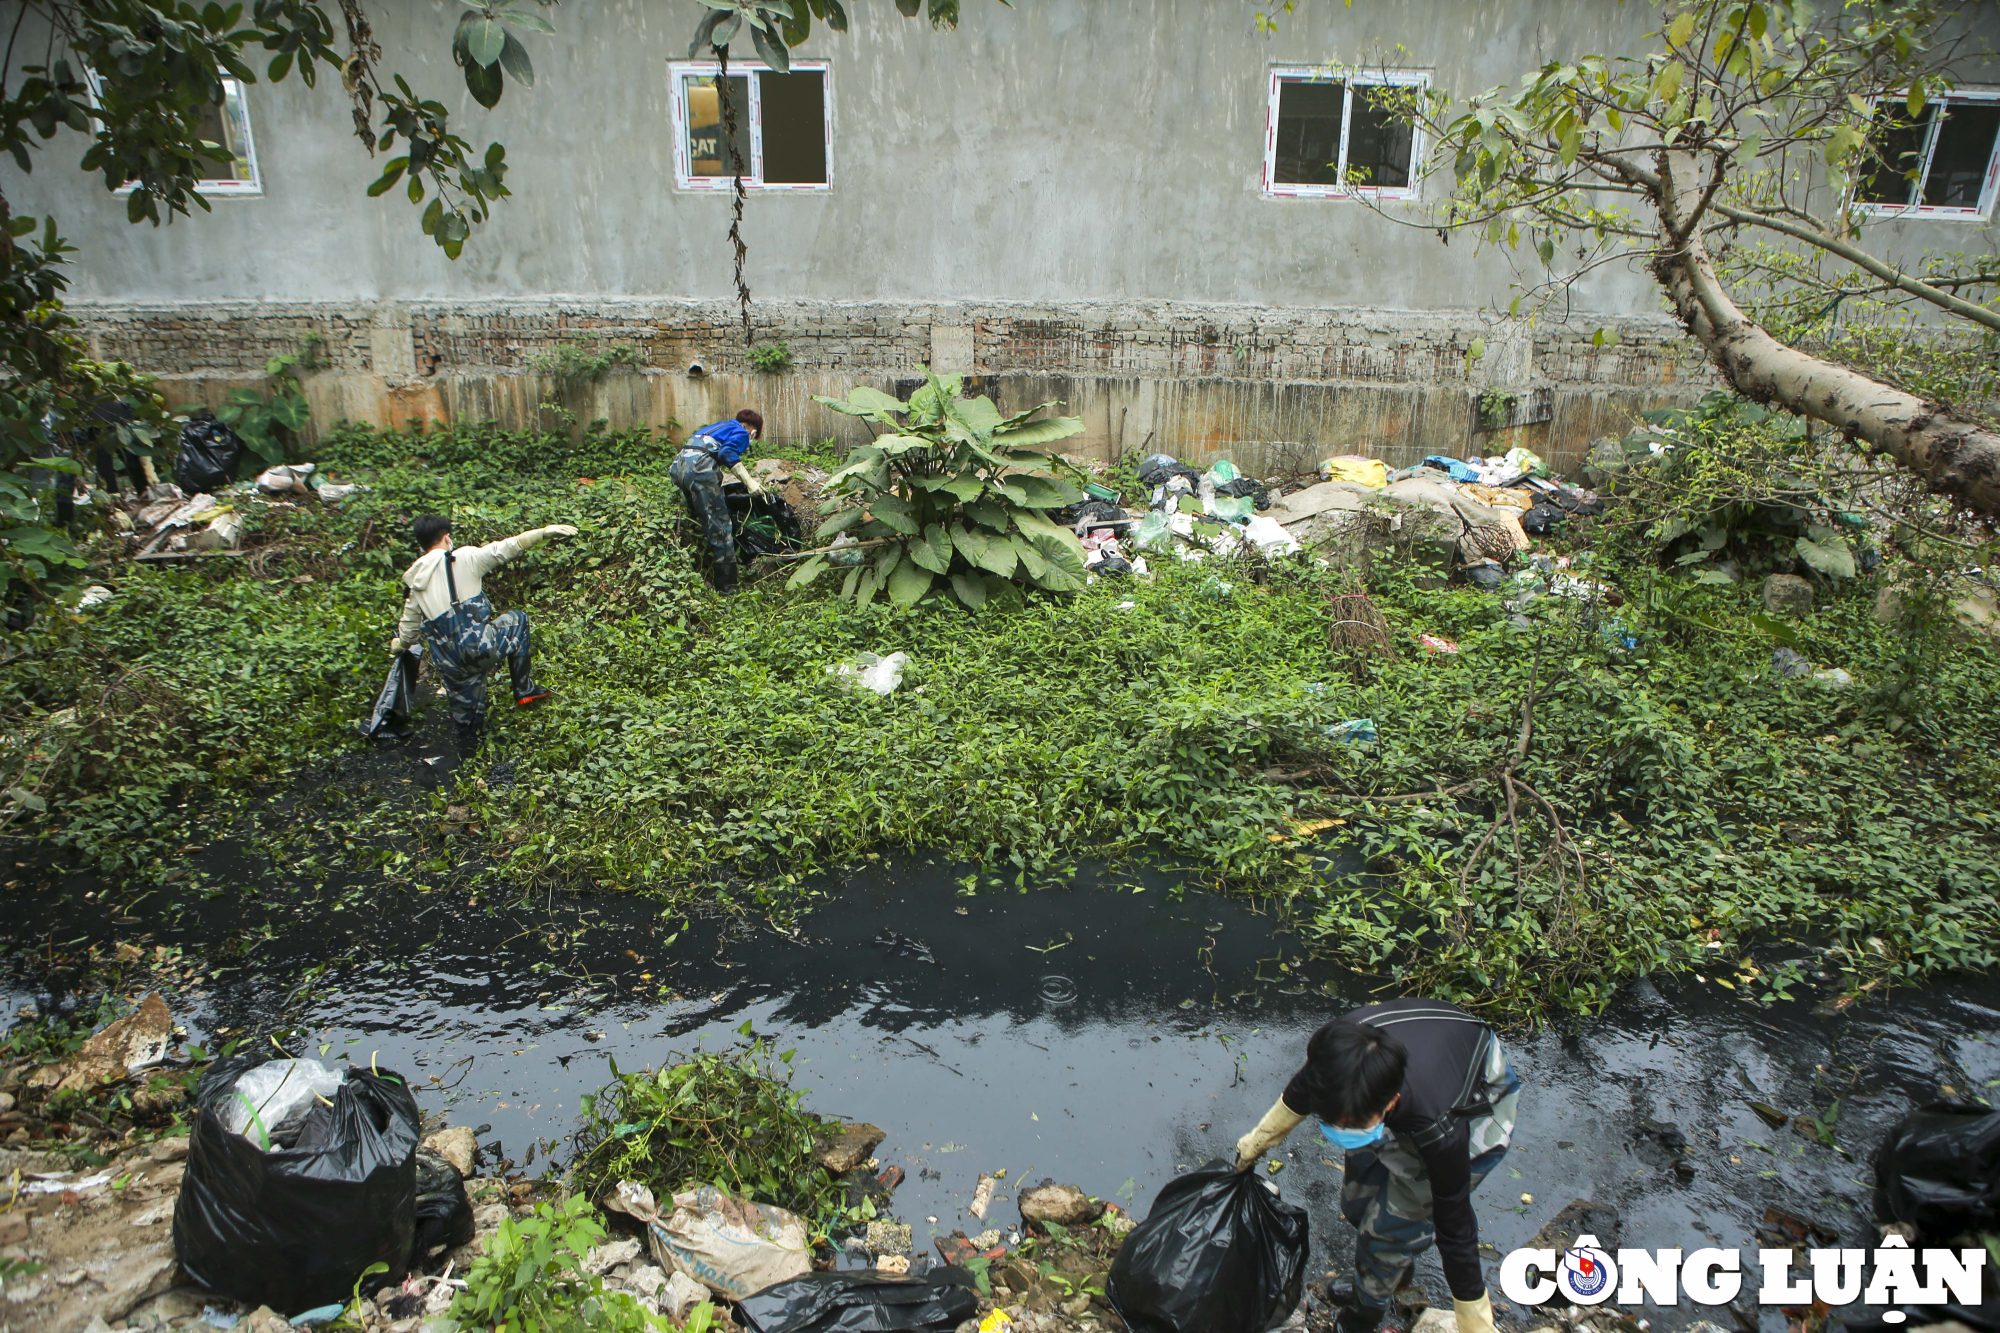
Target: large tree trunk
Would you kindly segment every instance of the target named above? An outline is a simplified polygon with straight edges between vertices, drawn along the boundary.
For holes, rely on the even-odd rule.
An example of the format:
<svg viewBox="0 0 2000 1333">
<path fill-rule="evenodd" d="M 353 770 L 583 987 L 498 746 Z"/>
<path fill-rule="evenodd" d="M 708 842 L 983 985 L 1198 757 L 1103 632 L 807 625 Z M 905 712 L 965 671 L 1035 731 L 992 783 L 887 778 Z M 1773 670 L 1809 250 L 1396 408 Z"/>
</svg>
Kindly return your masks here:
<svg viewBox="0 0 2000 1333">
<path fill-rule="evenodd" d="M 1661 154 L 1663 192 L 1657 202 L 1662 223 L 1663 249 L 1653 268 L 1689 332 L 1703 344 L 1729 383 L 1743 396 L 1818 419 L 1874 447 L 1922 478 L 1932 491 L 1984 515 L 2000 515 L 2000 434 L 1939 405 L 1783 344 L 1746 316 L 1720 284 L 1702 239 L 1700 219 L 1694 215 L 1700 196 L 1697 167 L 1689 155 Z"/>
</svg>

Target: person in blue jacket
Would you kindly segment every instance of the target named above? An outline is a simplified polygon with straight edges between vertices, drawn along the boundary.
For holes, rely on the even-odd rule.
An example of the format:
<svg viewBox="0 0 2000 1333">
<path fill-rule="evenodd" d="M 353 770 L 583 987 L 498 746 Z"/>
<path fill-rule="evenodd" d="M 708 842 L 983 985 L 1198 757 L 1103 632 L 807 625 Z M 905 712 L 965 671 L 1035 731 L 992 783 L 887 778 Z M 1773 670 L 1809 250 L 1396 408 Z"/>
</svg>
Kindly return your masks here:
<svg viewBox="0 0 2000 1333">
<path fill-rule="evenodd" d="M 672 463 L 668 473 L 683 493 L 689 512 L 700 525 L 708 553 L 713 587 L 724 596 L 737 591 L 737 558 L 734 529 L 723 489 L 722 472 L 727 470 L 755 496 L 765 490 L 743 465 L 742 459 L 760 438 L 765 424 L 759 413 L 745 408 L 732 419 L 710 424 L 691 435 Z"/>
</svg>

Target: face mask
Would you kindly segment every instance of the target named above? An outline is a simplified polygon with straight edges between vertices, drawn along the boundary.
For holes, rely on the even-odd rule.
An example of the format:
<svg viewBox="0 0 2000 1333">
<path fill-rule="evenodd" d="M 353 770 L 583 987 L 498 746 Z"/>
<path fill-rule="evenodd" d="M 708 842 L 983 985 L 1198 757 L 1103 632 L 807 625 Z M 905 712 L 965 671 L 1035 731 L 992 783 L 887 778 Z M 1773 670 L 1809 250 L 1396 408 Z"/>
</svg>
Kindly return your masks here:
<svg viewBox="0 0 2000 1333">
<path fill-rule="evenodd" d="M 1369 1129 L 1349 1129 L 1321 1124 L 1321 1132 L 1330 1143 L 1345 1150 L 1359 1150 L 1380 1141 L 1386 1134 L 1386 1125 L 1379 1122 Z"/>
</svg>

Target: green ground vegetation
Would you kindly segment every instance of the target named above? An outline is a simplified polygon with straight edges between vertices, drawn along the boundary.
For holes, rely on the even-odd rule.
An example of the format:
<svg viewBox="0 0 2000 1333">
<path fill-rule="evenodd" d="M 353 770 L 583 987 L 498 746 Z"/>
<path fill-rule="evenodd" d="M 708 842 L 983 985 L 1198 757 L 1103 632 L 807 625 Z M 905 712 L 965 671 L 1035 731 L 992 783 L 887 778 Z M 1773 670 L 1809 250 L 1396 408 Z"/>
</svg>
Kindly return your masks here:
<svg viewBox="0 0 2000 1333">
<path fill-rule="evenodd" d="M 2000 771 L 1995 646 L 1939 613 L 1884 626 L 1872 614 L 1883 581 L 1943 566 L 1922 537 L 1879 522 L 1843 541 L 1886 557 L 1876 572 L 1816 580 L 1815 611 L 1794 623 L 1763 616 L 1757 562 L 1792 560 L 1778 544 L 1744 548 L 1741 583 L 1676 570 L 1666 501 L 1632 485 L 1629 505 L 1541 548 L 1573 551 L 1600 592 L 1504 604 L 1520 590 L 1423 589 L 1386 561 L 1365 578 L 1304 562 L 1157 560 L 1153 582 L 1112 581 L 973 610 L 934 598 L 913 607 L 842 600 L 833 584 L 791 589 L 781 570 L 723 601 L 697 575 L 663 438 L 598 430 L 558 436 L 466 427 L 418 435 L 341 428 L 316 451 L 321 466 L 369 486 L 340 505 L 253 511 L 246 558 L 93 570 L 118 595 L 98 608 L 46 615 L 0 667 L 2 831 L 144 878 L 170 875 L 179 853 L 360 743 L 351 730 L 384 675 L 414 516 L 449 511 L 461 543 L 565 521 L 580 537 L 544 545 L 488 583 L 496 604 L 532 615 L 539 675 L 558 692 L 533 714 L 505 714 L 441 802 L 466 808 L 471 838 L 438 836 L 438 812 L 386 802 L 377 823 L 342 830 L 342 857 L 391 877 L 542 892 L 591 885 L 654 894 L 674 906 L 786 915 L 811 905 L 810 872 L 895 847 L 946 848 L 1030 889 L 1092 857 L 1167 863 L 1193 882 L 1261 895 L 1340 961 L 1513 1018 L 1595 1007 L 1634 973 L 1687 970 L 1758 997 L 1840 991 L 1994 962 Z M 844 687 L 827 670 L 862 651 L 908 654 L 902 688 L 888 699 Z M 1394 660 L 1329 633 L 1364 589 L 1386 621 Z M 1724 429 L 1692 418 L 1678 428 L 1717 468 L 1741 464 L 1745 422 Z M 1847 688 L 1774 669 L 1778 646 L 1853 677 Z M 1377 741 L 1352 745 L 1328 728 L 1372 719 Z M 1426 651 L 1421 634 L 1452 639 L 1457 653 Z M 790 450 L 832 471 L 830 452 Z"/>
<path fill-rule="evenodd" d="M 790 1086 L 792 1051 L 776 1052 L 746 1024 L 738 1033 L 750 1040 L 729 1050 L 698 1052 L 653 1070 L 627 1073 L 610 1066 L 611 1082 L 580 1102 L 581 1125 L 570 1141 L 564 1184 L 598 1200 L 626 1180 L 649 1187 L 664 1206 L 676 1191 L 707 1183 L 735 1195 L 777 1205 L 811 1221 L 820 1234 L 879 1216 L 871 1199 L 850 1200 L 848 1190 L 816 1160 L 816 1145 L 842 1125 L 804 1109 L 802 1095 Z"/>
</svg>

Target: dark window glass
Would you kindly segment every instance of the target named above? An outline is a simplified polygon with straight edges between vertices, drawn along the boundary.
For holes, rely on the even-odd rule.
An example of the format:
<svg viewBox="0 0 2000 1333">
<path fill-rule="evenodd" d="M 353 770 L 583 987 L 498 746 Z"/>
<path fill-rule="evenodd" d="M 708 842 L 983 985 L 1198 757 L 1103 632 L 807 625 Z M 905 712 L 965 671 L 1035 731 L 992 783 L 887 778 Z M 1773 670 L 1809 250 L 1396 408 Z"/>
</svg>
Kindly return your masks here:
<svg viewBox="0 0 2000 1333">
<path fill-rule="evenodd" d="M 220 145 L 232 155 L 231 161 L 198 160 L 195 165 L 197 179 L 219 181 L 249 180 L 250 175 L 242 141 L 243 132 L 239 127 L 239 119 L 245 115 L 240 88 L 232 82 L 226 85 L 225 104 L 202 107 L 199 135 L 202 139 Z"/>
<path fill-rule="evenodd" d="M 765 182 L 779 184 L 826 184 L 827 169 L 824 71 L 812 70 L 784 74 L 759 73 Z"/>
<path fill-rule="evenodd" d="M 1345 88 L 1343 83 L 1283 81 L 1280 85 L 1274 183 L 1336 185 Z"/>
<path fill-rule="evenodd" d="M 1357 87 L 1355 94 L 1352 125 L 1348 133 L 1347 180 L 1348 185 L 1399 189 L 1409 186 L 1413 135 L 1410 125 L 1396 123 L 1387 109 L 1376 106 L 1372 89 Z"/>
<path fill-rule="evenodd" d="M 1891 100 L 1878 105 L 1872 137 L 1876 147 L 1876 161 L 1861 186 L 1858 197 L 1863 202 L 1902 206 L 1914 199 L 1915 182 L 1935 107 L 1928 108 L 1916 123 L 1905 123 L 1908 115 L 1901 100 Z"/>
<path fill-rule="evenodd" d="M 729 160 L 723 140 L 724 129 L 720 95 L 713 76 L 687 79 L 686 88 L 691 175 L 698 177 L 734 176 L 739 169 L 736 163 Z M 740 172 L 747 177 L 752 174 L 753 164 L 749 134 L 751 117 L 747 76 L 731 75 L 728 80 L 731 106 L 736 124 L 735 147 L 740 156 Z"/>
<path fill-rule="evenodd" d="M 2000 106 L 1985 102 L 1971 103 L 1961 102 L 1947 104 L 1924 184 L 1922 201 L 1926 206 L 1977 208 L 2000 124 Z"/>
</svg>

